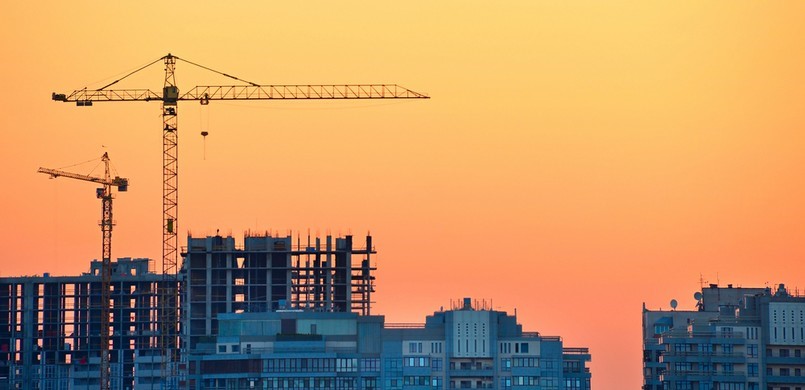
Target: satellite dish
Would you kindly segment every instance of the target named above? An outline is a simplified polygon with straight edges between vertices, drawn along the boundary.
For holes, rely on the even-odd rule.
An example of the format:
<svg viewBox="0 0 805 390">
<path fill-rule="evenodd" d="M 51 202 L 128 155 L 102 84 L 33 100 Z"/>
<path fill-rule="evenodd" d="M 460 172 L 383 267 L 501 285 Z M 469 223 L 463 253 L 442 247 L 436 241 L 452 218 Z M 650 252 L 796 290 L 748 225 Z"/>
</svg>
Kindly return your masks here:
<svg viewBox="0 0 805 390">
<path fill-rule="evenodd" d="M 671 308 L 675 310 L 677 308 L 678 304 L 678 302 L 674 299 L 673 298 L 670 302 L 670 304 Z"/>
<path fill-rule="evenodd" d="M 698 301 L 700 301 L 702 299 L 702 295 L 701 292 L 698 292 L 694 293 L 694 299 Z"/>
</svg>

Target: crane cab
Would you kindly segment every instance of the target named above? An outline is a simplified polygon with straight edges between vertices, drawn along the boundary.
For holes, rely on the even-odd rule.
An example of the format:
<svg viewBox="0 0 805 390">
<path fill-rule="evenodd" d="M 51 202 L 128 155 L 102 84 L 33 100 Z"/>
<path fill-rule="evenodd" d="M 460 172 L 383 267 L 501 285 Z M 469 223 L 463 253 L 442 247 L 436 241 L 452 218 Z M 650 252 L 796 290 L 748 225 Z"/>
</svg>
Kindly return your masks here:
<svg viewBox="0 0 805 390">
<path fill-rule="evenodd" d="M 163 100 L 164 104 L 171 105 L 176 105 L 179 95 L 179 90 L 177 86 L 167 86 L 163 88 Z"/>
</svg>

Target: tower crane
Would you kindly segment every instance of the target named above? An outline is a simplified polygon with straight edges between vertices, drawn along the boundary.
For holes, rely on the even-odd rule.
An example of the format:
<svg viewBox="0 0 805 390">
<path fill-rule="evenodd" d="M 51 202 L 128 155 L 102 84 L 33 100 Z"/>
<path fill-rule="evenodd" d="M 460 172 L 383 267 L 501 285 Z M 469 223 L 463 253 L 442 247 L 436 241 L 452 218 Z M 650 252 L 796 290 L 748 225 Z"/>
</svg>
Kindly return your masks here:
<svg viewBox="0 0 805 390">
<path fill-rule="evenodd" d="M 100 371 L 101 389 L 108 389 L 110 377 L 109 334 L 110 303 L 111 265 L 111 251 L 113 220 L 112 215 L 112 186 L 117 187 L 119 192 L 126 192 L 128 188 L 128 179 L 116 176 L 112 177 L 110 171 L 110 161 L 107 152 L 100 158 L 104 164 L 104 176 L 100 177 L 84 175 L 48 168 L 39 168 L 38 173 L 49 174 L 51 178 L 64 177 L 101 184 L 104 186 L 96 189 L 96 197 L 102 200 L 102 217 L 100 225 L 102 232 L 102 256 L 101 279 L 101 305 L 100 328 L 100 355 L 101 360 Z"/>
<path fill-rule="evenodd" d="M 52 93 L 52 101 L 73 102 L 78 106 L 91 106 L 96 102 L 154 101 L 161 103 L 163 146 L 163 210 L 162 233 L 162 270 L 167 286 L 175 285 L 177 279 L 178 263 L 177 259 L 178 243 L 177 237 L 178 205 L 178 101 L 197 101 L 204 106 L 214 100 L 296 100 L 319 99 L 331 100 L 352 99 L 429 99 L 427 95 L 413 91 L 395 84 L 289 85 L 265 85 L 244 80 L 180 58 L 169 53 L 100 88 L 92 90 L 86 88 L 67 93 Z M 203 85 L 192 87 L 182 95 L 176 83 L 175 70 L 177 60 L 212 72 L 237 81 L 239 85 Z M 168 286 L 160 295 L 163 309 L 160 318 L 160 342 L 163 358 L 178 345 L 175 335 L 176 296 L 167 296 L 171 290 Z M 138 89 L 108 89 L 118 82 L 160 61 L 164 63 L 165 76 L 162 90 Z"/>
</svg>

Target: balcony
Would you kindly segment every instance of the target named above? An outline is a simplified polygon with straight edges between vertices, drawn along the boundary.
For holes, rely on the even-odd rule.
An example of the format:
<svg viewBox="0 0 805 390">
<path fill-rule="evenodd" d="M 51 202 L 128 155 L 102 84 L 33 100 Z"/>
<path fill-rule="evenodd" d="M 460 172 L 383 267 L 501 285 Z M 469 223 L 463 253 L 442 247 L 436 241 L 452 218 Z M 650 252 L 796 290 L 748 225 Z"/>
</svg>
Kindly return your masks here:
<svg viewBox="0 0 805 390">
<path fill-rule="evenodd" d="M 678 381 L 682 380 L 691 381 L 700 381 L 704 380 L 719 381 L 726 381 L 735 382 L 746 381 L 746 373 L 742 371 L 725 372 L 721 371 L 705 371 L 692 370 L 688 371 L 667 371 L 660 375 L 660 381 Z"/>
<path fill-rule="evenodd" d="M 662 354 L 659 360 L 662 363 L 688 362 L 695 363 L 701 362 L 708 363 L 743 363 L 745 359 L 745 355 L 743 353 L 735 352 L 728 353 L 722 352 L 701 352 L 697 351 L 689 352 L 685 352 L 669 351 Z"/>
<path fill-rule="evenodd" d="M 745 344 L 745 334 L 742 332 L 700 332 L 678 331 L 672 330 L 662 334 L 659 340 L 659 344 L 693 343 L 701 343 L 705 342 L 715 344 Z"/>
<path fill-rule="evenodd" d="M 475 378 L 494 377 L 494 370 L 490 367 L 486 367 L 479 369 L 472 368 L 466 369 L 450 369 L 447 373 L 452 377 Z"/>
<path fill-rule="evenodd" d="M 805 384 L 805 378 L 802 376 L 789 376 L 771 375 L 767 375 L 766 380 L 769 385 L 776 384 L 787 384 L 785 385 L 794 384 Z"/>
<path fill-rule="evenodd" d="M 803 365 L 803 357 L 791 357 L 769 356 L 767 355 L 765 359 L 766 364 L 775 365 Z"/>
</svg>

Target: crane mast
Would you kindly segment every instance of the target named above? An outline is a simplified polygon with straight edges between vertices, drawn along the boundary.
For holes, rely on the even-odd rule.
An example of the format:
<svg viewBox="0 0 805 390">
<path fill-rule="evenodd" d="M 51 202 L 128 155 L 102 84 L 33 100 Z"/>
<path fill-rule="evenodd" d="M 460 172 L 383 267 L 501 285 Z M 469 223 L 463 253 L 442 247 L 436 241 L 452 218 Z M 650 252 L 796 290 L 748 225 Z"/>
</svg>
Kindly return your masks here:
<svg viewBox="0 0 805 390">
<path fill-rule="evenodd" d="M 159 344 L 163 360 L 162 369 L 163 387 L 175 388 L 175 360 L 179 351 L 177 322 L 178 316 L 178 236 L 178 101 L 197 101 L 205 105 L 212 100 L 297 100 L 320 99 L 330 100 L 351 99 L 430 99 L 427 95 L 413 91 L 395 84 L 290 85 L 263 85 L 241 79 L 180 58 L 170 53 L 98 89 L 92 90 L 84 89 L 76 90 L 69 94 L 52 93 L 52 101 L 75 102 L 77 106 L 92 106 L 94 102 L 135 101 L 161 101 L 163 122 L 163 193 L 162 260 L 163 284 L 159 292 Z M 175 79 L 175 70 L 177 59 L 242 83 L 238 85 L 196 86 L 181 95 Z M 160 61 L 164 63 L 165 76 L 162 93 L 146 89 L 107 89 L 112 85 Z"/>
<path fill-rule="evenodd" d="M 164 383 L 163 388 L 174 388 L 175 370 L 175 361 L 178 356 L 177 323 L 178 298 L 176 293 L 178 266 L 177 252 L 178 244 L 177 228 L 178 220 L 178 134 L 177 129 L 178 123 L 177 110 L 178 88 L 175 82 L 175 68 L 176 58 L 170 54 L 164 57 L 165 71 L 162 105 L 163 129 L 163 253 L 162 269 L 163 285 L 158 288 L 159 310 L 159 346 L 162 356 L 161 373 Z"/>
<path fill-rule="evenodd" d="M 102 201 L 102 218 L 100 224 L 102 235 L 101 297 L 100 334 L 99 346 L 101 363 L 100 368 L 100 389 L 109 389 L 110 381 L 110 359 L 109 350 L 110 342 L 109 327 L 111 299 L 110 295 L 111 275 L 111 255 L 113 220 L 112 205 L 112 187 L 117 186 L 119 191 L 124 192 L 128 190 L 128 179 L 117 177 L 112 178 L 108 153 L 104 153 L 101 159 L 104 164 L 104 177 L 97 177 L 84 175 L 53 169 L 39 168 L 37 172 L 49 175 L 53 178 L 62 177 L 102 184 L 102 188 L 97 188 L 96 197 Z"/>
</svg>

